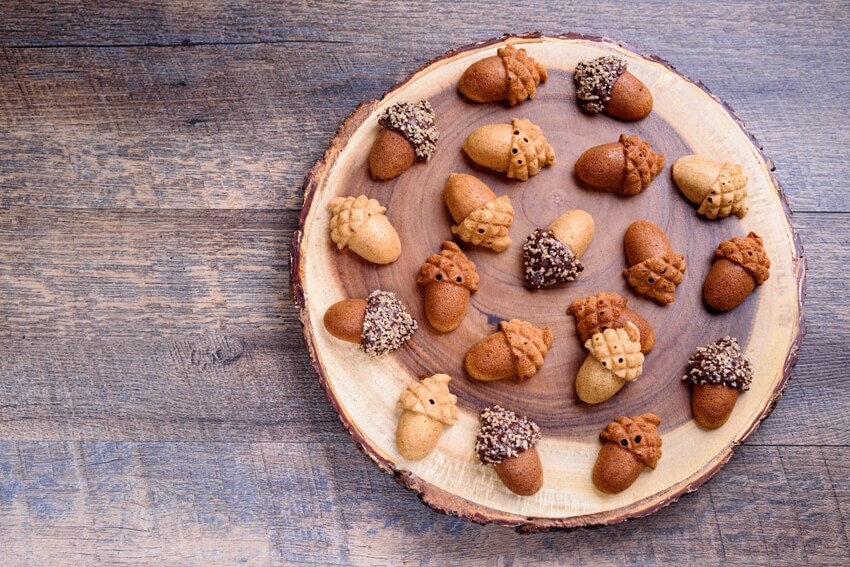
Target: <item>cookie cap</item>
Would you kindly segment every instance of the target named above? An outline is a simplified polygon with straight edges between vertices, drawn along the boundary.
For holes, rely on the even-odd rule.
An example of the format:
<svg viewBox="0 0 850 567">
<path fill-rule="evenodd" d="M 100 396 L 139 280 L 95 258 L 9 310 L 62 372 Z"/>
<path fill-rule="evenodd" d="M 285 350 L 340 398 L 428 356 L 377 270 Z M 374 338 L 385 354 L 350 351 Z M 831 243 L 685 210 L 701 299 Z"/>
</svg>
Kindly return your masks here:
<svg viewBox="0 0 850 567">
<path fill-rule="evenodd" d="M 565 282 L 573 281 L 584 268 L 571 249 L 549 231 L 544 229 L 536 229 L 528 237 L 523 247 L 523 257 L 525 268 L 525 278 L 528 285 L 534 288 L 539 288 Z"/>
<path fill-rule="evenodd" d="M 514 412 L 496 405 L 487 408 L 481 412 L 480 417 L 482 424 L 476 438 L 475 449 L 482 463 L 491 464 L 498 464 L 507 458 L 514 457 L 521 453 L 534 447 L 539 441 L 541 436 L 539 425 L 524 416 L 519 416 Z"/>
<path fill-rule="evenodd" d="M 763 284 L 769 277 L 770 261 L 763 246 L 763 239 L 754 232 L 750 232 L 746 238 L 736 237 L 720 243 L 715 252 L 716 259 L 726 259 L 740 266 L 749 273 L 757 285 Z"/>
<path fill-rule="evenodd" d="M 627 195 L 633 195 L 641 192 L 646 189 L 654 178 L 664 167 L 665 159 L 663 154 L 655 153 L 651 148 L 649 143 L 635 135 L 627 136 L 621 133 L 619 141 L 624 147 L 626 166 L 623 188 L 623 193 Z"/>
<path fill-rule="evenodd" d="M 396 405 L 403 410 L 425 415 L 446 425 L 453 425 L 458 421 L 457 397 L 450 393 L 448 386 L 451 377 L 445 374 L 436 374 L 411 383 L 402 393 Z"/>
<path fill-rule="evenodd" d="M 387 354 L 395 350 L 412 337 L 418 327 L 416 322 L 397 298 L 394 293 L 375 289 L 368 297 L 362 331 L 360 348 L 368 355 L 374 356 Z"/>
<path fill-rule="evenodd" d="M 673 253 L 657 257 L 650 258 L 624 270 L 624 275 L 637 292 L 650 297 L 662 303 L 668 304 L 673 302 L 675 289 L 683 280 L 683 275 L 686 270 L 684 255 Z"/>
<path fill-rule="evenodd" d="M 499 325 L 500 329 L 504 334 L 516 364 L 518 381 L 522 382 L 534 376 L 543 364 L 545 356 L 554 341 L 554 335 L 549 327 L 540 328 L 528 322 L 516 319 L 508 321 L 501 321 Z"/>
<path fill-rule="evenodd" d="M 641 375 L 643 368 L 644 356 L 640 349 L 640 331 L 632 322 L 627 322 L 625 327 L 616 329 L 610 328 L 596 334 L 586 341 L 585 346 L 593 357 L 597 359 L 603 367 L 612 372 L 623 380 L 634 381 Z"/>
<path fill-rule="evenodd" d="M 580 105 L 586 110 L 593 113 L 602 112 L 610 98 L 614 85 L 627 67 L 625 60 L 609 54 L 590 61 L 579 62 L 574 73 L 574 79 L 577 89 L 577 95 Z"/>
<path fill-rule="evenodd" d="M 444 241 L 440 254 L 433 254 L 421 265 L 419 274 L 417 278 L 417 283 L 423 285 L 434 282 L 445 282 L 465 287 L 471 292 L 478 291 L 479 275 L 475 265 L 461 250 L 454 242 Z"/>
<path fill-rule="evenodd" d="M 508 83 L 508 104 L 512 106 L 527 99 L 533 99 L 536 93 L 537 84 L 547 79 L 547 73 L 545 67 L 528 55 L 525 49 L 517 49 L 511 45 L 507 45 L 497 50 L 497 54 L 502 60 L 504 64 Z"/>
<path fill-rule="evenodd" d="M 742 219 L 749 211 L 748 193 L 746 187 L 749 179 L 744 175 L 742 165 L 726 162 L 721 167 L 720 173 L 706 196 L 700 205 L 698 212 L 710 219 L 723 218 L 733 214 Z"/>
<path fill-rule="evenodd" d="M 749 390 L 753 375 L 751 363 L 742 353 L 736 338 L 726 336 L 713 343 L 700 347 L 692 354 L 688 362 L 688 370 L 681 380 L 690 380 L 695 384 L 708 384 L 721 385 L 743 391 Z"/>
<path fill-rule="evenodd" d="M 647 413 L 637 417 L 622 416 L 609 423 L 604 431 L 599 436 L 604 441 L 614 443 L 633 453 L 649 468 L 655 469 L 658 461 L 661 457 L 661 450 L 662 440 L 657 431 L 657 426 L 662 422 L 659 417 L 651 413 Z"/>
<path fill-rule="evenodd" d="M 621 313 L 627 304 L 627 299 L 614 292 L 601 292 L 594 296 L 590 296 L 573 301 L 568 308 L 568 313 L 574 315 L 577 321 L 577 329 L 582 341 L 586 341 L 592 336 L 609 328 L 614 328 L 620 325 L 619 321 Z"/>
<path fill-rule="evenodd" d="M 527 119 L 512 119 L 511 124 L 512 128 L 511 149 L 510 161 L 507 170 L 507 177 L 524 181 L 536 174 L 545 166 L 555 163 L 555 157 L 554 150 L 542 133 L 541 128 Z"/>
<path fill-rule="evenodd" d="M 417 103 L 399 102 L 385 109 L 378 119 L 380 126 L 397 131 L 402 135 L 413 145 L 417 159 L 421 161 L 429 161 L 436 149 L 436 143 L 439 138 L 439 133 L 435 127 L 435 113 L 429 101 L 420 101 Z"/>
<path fill-rule="evenodd" d="M 503 195 L 488 202 L 471 213 L 457 225 L 451 225 L 451 232 L 459 236 L 462 241 L 492 249 L 497 252 L 501 252 L 507 249 L 512 242 L 508 235 L 509 229 L 513 222 L 514 210 L 508 196 Z"/>
</svg>

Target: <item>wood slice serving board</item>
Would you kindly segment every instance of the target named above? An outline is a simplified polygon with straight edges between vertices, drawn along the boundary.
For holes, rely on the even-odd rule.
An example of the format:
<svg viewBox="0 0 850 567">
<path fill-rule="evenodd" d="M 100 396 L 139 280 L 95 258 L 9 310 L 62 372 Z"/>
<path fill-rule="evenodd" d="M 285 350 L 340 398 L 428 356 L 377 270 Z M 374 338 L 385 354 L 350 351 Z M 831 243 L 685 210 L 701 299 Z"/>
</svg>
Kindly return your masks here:
<svg viewBox="0 0 850 567">
<path fill-rule="evenodd" d="M 343 122 L 322 160 L 308 173 L 301 225 L 292 244 L 292 290 L 301 312 L 307 344 L 321 382 L 350 435 L 383 470 L 392 473 L 433 508 L 478 522 L 495 522 L 527 531 L 606 524 L 648 514 L 694 490 L 720 470 L 738 446 L 773 409 L 788 380 L 803 333 L 802 302 L 806 267 L 771 165 L 731 110 L 700 86 L 661 61 L 606 40 L 573 35 L 550 37 L 528 35 L 505 37 L 452 51 L 425 66 L 378 101 L 363 103 Z M 450 238 L 451 219 L 442 198 L 443 184 L 451 171 L 476 174 L 499 195 L 509 195 L 516 210 L 510 249 L 500 254 L 462 245 L 481 275 L 480 291 L 473 295 L 466 319 L 455 332 L 442 336 L 428 326 L 415 280 L 420 264 Z M 575 375 L 586 355 L 566 308 L 575 299 L 605 290 L 618 292 L 656 328 L 657 344 L 645 363 L 643 375 L 606 402 L 591 407 L 578 401 L 574 386 Z M 480 409 L 496 403 L 536 420 L 544 436 L 538 447 L 545 471 L 544 487 L 532 497 L 515 496 L 498 479 L 492 467 L 480 465 L 473 449 Z M 702 431 L 692 419 L 689 387 L 680 380 L 692 350 L 726 335 L 737 336 L 756 373 L 751 390 L 741 395 L 730 420 L 717 431 Z M 411 342 L 389 356 L 375 359 L 329 335 L 321 323 L 326 308 L 344 298 L 364 298 L 375 288 L 394 291 L 421 325 Z M 588 210 L 595 218 L 597 232 L 582 261 L 586 268 L 576 282 L 533 292 L 522 284 L 521 246 L 527 235 L 573 207 Z M 653 411 L 662 418 L 663 456 L 656 470 L 642 474 L 629 489 L 613 497 L 596 491 L 590 475 L 600 444 L 598 434 L 612 418 Z M 462 363 L 467 348 L 494 331 L 499 320 L 520 318 L 553 328 L 556 339 L 540 372 L 528 382 L 475 382 L 465 375 Z M 431 163 L 419 163 L 391 182 L 373 182 L 368 174 L 367 155 L 378 132 L 377 115 L 393 102 L 430 100 L 441 136 Z M 477 126 L 508 121 L 525 116 L 540 126 L 556 152 L 557 162 L 526 182 L 514 181 L 470 163 L 460 148 L 463 141 Z M 400 413 L 395 404 L 402 390 L 419 376 L 440 372 L 452 375 L 451 390 L 459 398 L 459 422 L 444 432 L 435 450 L 421 462 L 408 462 L 398 454 L 393 436 Z M 576 103 L 572 73 L 578 61 L 613 53 L 628 60 L 629 70 L 648 86 L 656 102 L 651 116 L 631 124 L 583 113 Z M 616 141 L 620 133 L 637 134 L 666 156 L 667 165 L 645 193 L 630 197 L 584 188 L 574 175 L 575 159 L 590 146 Z M 661 306 L 632 292 L 624 280 L 623 236 L 628 224 L 639 219 L 651 219 L 667 233 L 676 251 L 686 255 L 688 268 L 673 305 Z M 472 62 L 493 54 L 506 40 L 523 47 L 549 69 L 549 79 L 538 88 L 537 98 L 514 107 L 469 102 L 457 94 L 458 78 Z M 742 164 L 749 181 L 750 213 L 743 219 L 705 220 L 675 188 L 669 167 L 680 156 L 693 153 Z M 702 285 L 718 242 L 750 231 L 760 234 L 772 263 L 770 279 L 737 309 L 725 314 L 711 314 L 702 303 Z M 334 197 L 360 194 L 379 199 L 399 233 L 403 247 L 401 259 L 385 267 L 368 264 L 347 250 L 339 252 L 329 238 L 329 201 Z"/>
</svg>

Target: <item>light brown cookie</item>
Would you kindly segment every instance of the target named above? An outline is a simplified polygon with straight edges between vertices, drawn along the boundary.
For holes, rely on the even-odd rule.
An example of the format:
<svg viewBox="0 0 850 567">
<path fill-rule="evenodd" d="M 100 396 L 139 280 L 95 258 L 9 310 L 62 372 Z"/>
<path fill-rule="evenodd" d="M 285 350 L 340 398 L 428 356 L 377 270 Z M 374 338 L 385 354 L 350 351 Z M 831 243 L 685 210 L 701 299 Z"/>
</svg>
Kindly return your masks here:
<svg viewBox="0 0 850 567">
<path fill-rule="evenodd" d="M 524 181 L 538 173 L 544 167 L 555 163 L 555 155 L 553 149 L 544 136 L 539 126 L 526 119 L 513 119 L 511 124 L 493 124 L 482 126 L 471 133 L 463 143 L 463 150 L 476 164 L 495 171 L 506 173 L 508 178 Z"/>
<path fill-rule="evenodd" d="M 444 187 L 443 196 L 450 213 L 457 224 L 451 227 L 451 232 L 459 237 L 462 241 L 488 248 L 498 252 L 506 250 L 512 242 L 509 236 L 509 230 L 513 222 L 514 210 L 507 196 L 497 197 L 489 187 L 474 176 L 466 174 L 452 173 L 448 178 Z"/>
<path fill-rule="evenodd" d="M 596 295 L 578 299 L 572 302 L 568 308 L 567 313 L 575 316 L 577 329 L 582 345 L 594 335 L 609 328 L 625 328 L 627 322 L 631 322 L 638 328 L 640 336 L 640 351 L 647 355 L 655 345 L 655 333 L 648 321 L 627 306 L 627 299 L 613 292 L 601 292 Z"/>
<path fill-rule="evenodd" d="M 412 383 L 402 392 L 397 404 L 402 411 L 399 420 L 396 433 L 396 445 L 401 455 L 407 460 L 421 460 L 434 449 L 445 426 L 454 425 L 457 421 L 457 397 L 450 393 L 448 384 L 452 378 L 445 374 L 436 374 Z"/>
<path fill-rule="evenodd" d="M 634 135 L 629 136 L 621 134 L 618 142 L 595 146 L 585 151 L 576 162 L 575 169 L 577 176 L 585 183 L 593 187 L 627 195 L 635 195 L 647 189 L 652 181 L 664 167 L 665 159 L 663 154 L 652 151 L 649 143 Z"/>
<path fill-rule="evenodd" d="M 647 296 L 662 304 L 673 303 L 676 287 L 682 282 L 686 266 L 684 256 L 674 252 L 668 238 L 660 228 L 650 221 L 640 220 L 632 223 L 625 233 L 624 243 L 628 267 L 623 272 L 629 283 L 637 292 Z"/>
<path fill-rule="evenodd" d="M 386 209 L 377 200 L 362 195 L 355 197 L 338 197 L 331 200 L 328 206 L 332 216 L 329 225 L 331 238 L 340 251 L 346 247 L 366 260 L 378 264 L 388 264 L 397 260 L 401 253 L 401 243 L 397 232 L 385 215 Z"/>
<path fill-rule="evenodd" d="M 589 353 L 578 371 L 575 384 L 576 392 L 580 400 L 586 403 L 595 404 L 608 400 L 622 388 L 627 382 L 636 380 L 642 374 L 644 358 L 641 348 L 639 330 L 632 322 L 626 322 L 625 326 L 620 328 L 608 328 L 593 335 L 584 343 Z"/>
<path fill-rule="evenodd" d="M 733 215 L 743 219 L 749 209 L 747 186 L 748 179 L 740 165 L 728 162 L 720 163 L 701 155 L 688 155 L 680 158 L 673 164 L 672 171 L 673 178 L 678 188 L 690 201 L 699 205 L 698 213 L 712 220 Z"/>
</svg>

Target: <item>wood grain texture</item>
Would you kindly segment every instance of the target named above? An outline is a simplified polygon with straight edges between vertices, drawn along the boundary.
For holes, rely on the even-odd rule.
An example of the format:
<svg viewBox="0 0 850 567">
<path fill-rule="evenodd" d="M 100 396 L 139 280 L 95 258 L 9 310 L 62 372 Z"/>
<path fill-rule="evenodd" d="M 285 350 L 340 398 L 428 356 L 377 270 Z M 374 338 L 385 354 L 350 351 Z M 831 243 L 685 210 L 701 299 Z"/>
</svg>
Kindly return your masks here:
<svg viewBox="0 0 850 567">
<path fill-rule="evenodd" d="M 0 514 L 4 565 L 205 565 L 258 564 L 509 564 L 681 565 L 684 552 L 693 564 L 841 565 L 850 551 L 849 466 L 841 460 L 848 444 L 841 417 L 850 414 L 850 382 L 843 379 L 850 307 L 846 298 L 850 204 L 845 187 L 850 171 L 844 150 L 850 143 L 846 31 L 850 14 L 843 2 L 697 4 L 681 2 L 516 3 L 494 0 L 485 12 L 472 3 L 420 2 L 400 10 L 395 3 L 272 2 L 174 1 L 130 5 L 98 2 L 4 2 L 0 18 L 0 365 Z M 302 178 L 340 122 L 358 102 L 375 97 L 445 48 L 504 33 L 538 29 L 553 34 L 572 30 L 622 39 L 662 56 L 733 106 L 766 149 L 789 196 L 809 263 L 808 332 L 790 387 L 776 410 L 713 482 L 652 517 L 601 530 L 521 536 L 507 530 L 472 525 L 431 512 L 360 455 L 340 426 L 314 376 L 286 296 L 286 252 L 298 214 Z M 227 305 L 208 301 L 216 269 Z M 240 273 L 234 255 L 246 255 L 259 274 Z M 128 235 L 137 232 L 177 239 L 161 245 Z M 179 310 L 148 304 L 151 296 Z M 121 252 L 107 249 L 112 239 L 123 243 Z M 203 266 L 201 277 L 183 266 Z"/>
</svg>

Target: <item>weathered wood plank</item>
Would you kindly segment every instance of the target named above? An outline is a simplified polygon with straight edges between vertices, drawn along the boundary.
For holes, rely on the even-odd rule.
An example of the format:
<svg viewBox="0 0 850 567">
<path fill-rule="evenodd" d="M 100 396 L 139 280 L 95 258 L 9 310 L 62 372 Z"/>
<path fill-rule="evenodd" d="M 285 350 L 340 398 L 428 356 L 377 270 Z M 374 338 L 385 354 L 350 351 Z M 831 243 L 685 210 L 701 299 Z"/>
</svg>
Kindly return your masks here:
<svg viewBox="0 0 850 567">
<path fill-rule="evenodd" d="M 521 536 L 503 528 L 477 526 L 425 510 L 416 497 L 367 464 L 365 458 L 339 434 L 340 442 L 241 444 L 66 442 L 0 442 L 0 541 L 4 541 L 4 563 L 16 565 L 267 564 L 399 565 L 405 563 L 425 565 L 540 565 L 562 562 L 599 565 L 652 564 L 838 565 L 845 561 L 850 548 L 846 536 L 850 459 L 845 453 L 826 448 L 742 448 L 722 473 L 696 493 L 648 518 L 603 529 Z"/>
</svg>

